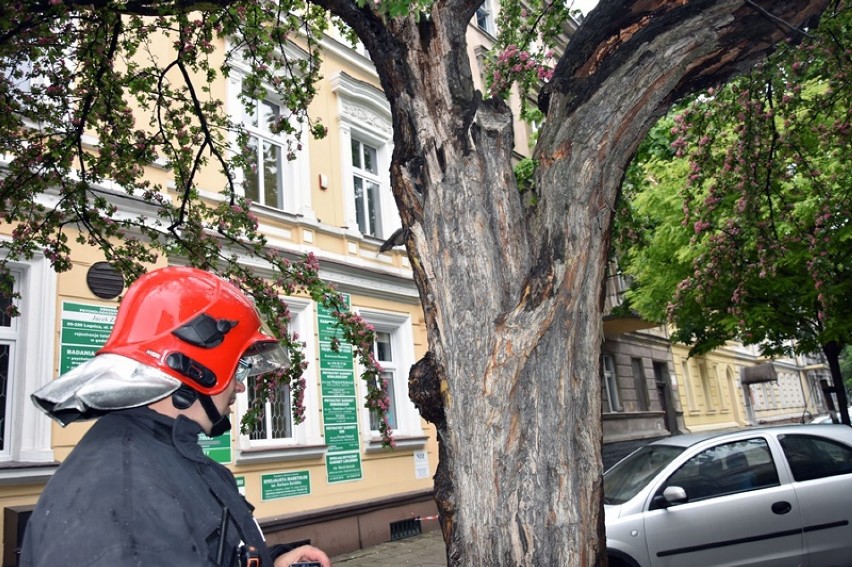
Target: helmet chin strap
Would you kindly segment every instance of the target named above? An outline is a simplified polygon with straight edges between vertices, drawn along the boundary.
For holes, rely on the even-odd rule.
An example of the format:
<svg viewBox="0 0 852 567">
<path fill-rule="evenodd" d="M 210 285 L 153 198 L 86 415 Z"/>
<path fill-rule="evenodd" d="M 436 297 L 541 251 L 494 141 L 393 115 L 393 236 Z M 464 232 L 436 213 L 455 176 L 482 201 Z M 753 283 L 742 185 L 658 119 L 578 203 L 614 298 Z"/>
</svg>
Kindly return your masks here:
<svg viewBox="0 0 852 567">
<path fill-rule="evenodd" d="M 231 429 L 231 424 L 229 419 L 226 415 L 222 415 L 217 408 L 209 395 L 202 394 L 184 384 L 178 390 L 173 393 L 172 398 L 173 405 L 177 408 L 183 410 L 189 408 L 196 400 L 200 401 L 201 405 L 212 425 L 209 437 L 216 437 L 223 434 Z"/>
<path fill-rule="evenodd" d="M 228 416 L 222 415 L 216 407 L 209 395 L 200 394 L 198 398 L 204 410 L 212 424 L 209 436 L 214 437 L 220 436 L 231 429 L 231 424 Z"/>
</svg>

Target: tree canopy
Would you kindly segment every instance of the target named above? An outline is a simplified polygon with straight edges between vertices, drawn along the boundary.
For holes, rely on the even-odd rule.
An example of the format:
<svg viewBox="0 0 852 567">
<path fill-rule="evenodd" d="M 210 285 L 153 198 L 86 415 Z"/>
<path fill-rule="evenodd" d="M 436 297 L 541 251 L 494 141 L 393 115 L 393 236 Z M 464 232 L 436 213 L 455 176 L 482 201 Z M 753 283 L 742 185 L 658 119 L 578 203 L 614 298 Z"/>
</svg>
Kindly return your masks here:
<svg viewBox="0 0 852 567">
<path fill-rule="evenodd" d="M 766 355 L 825 352 L 833 359 L 852 338 L 852 120 L 852 8 L 848 2 L 837 2 L 833 13 L 799 45 L 783 45 L 760 66 L 720 89 L 710 89 L 682 105 L 653 128 L 626 177 L 623 222 L 619 243 L 621 267 L 635 278 L 636 288 L 628 294 L 632 307 L 653 320 L 670 322 L 675 328 L 673 338 L 691 346 L 691 354 L 705 353 L 732 339 L 759 346 Z"/>
<path fill-rule="evenodd" d="M 320 66 L 319 51 L 309 49 L 294 57 L 287 35 L 297 33 L 309 48 L 330 25 L 325 10 L 303 2 L 232 2 L 220 6 L 173 3 L 120 2 L 89 3 L 84 2 L 9 2 L 0 16 L 0 154 L 7 156 L 0 182 L 4 222 L 13 227 L 12 239 L 0 241 L 0 269 L 5 270 L 7 262 L 43 253 L 58 273 L 72 268 L 70 233 L 78 243 L 96 247 L 131 282 L 161 256 L 180 258 L 192 265 L 220 273 L 250 293 L 289 353 L 291 364 L 283 373 L 261 377 L 254 405 L 243 415 L 243 429 L 249 429 L 256 421 L 274 381 L 289 383 L 295 422 L 304 417 L 304 342 L 288 330 L 290 313 L 280 294 L 306 293 L 337 316 L 343 340 L 354 345 L 368 388 L 367 407 L 380 412 L 388 403 L 372 351 L 373 329 L 349 310 L 344 297 L 320 278 L 316 257 L 291 258 L 268 246 L 248 202 L 236 189 L 235 171 L 247 165 L 247 138 L 243 126 L 233 123 L 224 109 L 223 93 L 213 90 L 216 79 L 226 77 L 237 62 L 250 68 L 241 97 L 246 104 L 269 84 L 283 94 L 290 111 L 269 127 L 289 135 L 291 153 L 299 150 L 304 135 L 322 136 L 325 129 L 306 114 Z M 206 167 L 216 167 L 224 177 L 223 200 L 200 198 L 199 174 Z M 138 215 L 126 213 L 127 200 L 116 199 L 116 190 L 145 205 Z M 386 418 L 379 423 L 386 443 L 394 443 Z M 259 257 L 265 269 L 261 274 L 242 259 Z M 243 152 L 234 152 L 228 134 L 235 133 Z M 169 172 L 163 182 L 151 171 L 153 166 Z M 7 279 L 3 279 L 5 296 L 14 296 Z M 225 53 L 222 38 L 231 40 Z"/>
</svg>

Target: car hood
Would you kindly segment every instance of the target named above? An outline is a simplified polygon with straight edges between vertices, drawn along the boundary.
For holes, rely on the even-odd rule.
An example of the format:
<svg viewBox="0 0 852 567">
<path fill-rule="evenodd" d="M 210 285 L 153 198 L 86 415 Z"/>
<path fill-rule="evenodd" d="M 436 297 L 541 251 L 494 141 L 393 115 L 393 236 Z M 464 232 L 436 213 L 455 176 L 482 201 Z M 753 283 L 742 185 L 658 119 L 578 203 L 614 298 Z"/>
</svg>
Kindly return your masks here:
<svg viewBox="0 0 852 567">
<path fill-rule="evenodd" d="M 615 520 L 619 518 L 623 507 L 622 505 L 606 505 L 605 503 L 604 507 L 605 519 L 605 524 Z"/>
</svg>

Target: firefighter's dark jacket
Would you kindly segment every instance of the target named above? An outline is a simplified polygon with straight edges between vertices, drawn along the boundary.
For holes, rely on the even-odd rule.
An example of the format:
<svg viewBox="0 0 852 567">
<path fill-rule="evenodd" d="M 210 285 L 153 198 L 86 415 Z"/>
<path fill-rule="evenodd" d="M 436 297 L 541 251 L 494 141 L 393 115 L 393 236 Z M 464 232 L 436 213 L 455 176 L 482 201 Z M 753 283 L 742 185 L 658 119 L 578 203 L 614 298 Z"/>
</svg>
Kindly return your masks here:
<svg viewBox="0 0 852 567">
<path fill-rule="evenodd" d="M 98 567 L 115 566 L 185 567 L 217 565 L 224 506 L 228 509 L 222 566 L 240 565 L 235 551 L 241 541 L 257 549 L 264 567 L 272 566 L 272 559 L 252 514 L 252 509 L 239 492 L 233 476 L 228 469 L 205 456 L 198 442 L 199 424 L 182 416 L 175 420 L 144 407 L 114 412 L 99 418 L 56 472 L 44 490 L 26 528 L 20 566 Z"/>
</svg>

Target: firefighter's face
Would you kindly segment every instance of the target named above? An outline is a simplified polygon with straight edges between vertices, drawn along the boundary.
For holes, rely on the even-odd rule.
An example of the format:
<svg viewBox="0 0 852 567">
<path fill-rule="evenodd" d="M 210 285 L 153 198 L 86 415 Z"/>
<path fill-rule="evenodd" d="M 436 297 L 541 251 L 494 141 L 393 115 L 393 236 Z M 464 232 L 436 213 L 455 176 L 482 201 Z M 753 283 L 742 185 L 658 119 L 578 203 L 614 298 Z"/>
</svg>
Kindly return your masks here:
<svg viewBox="0 0 852 567">
<path fill-rule="evenodd" d="M 242 381 L 232 378 L 231 380 L 223 391 L 215 395 L 211 396 L 217 408 L 222 415 L 226 415 L 230 413 L 232 405 L 235 403 L 237 394 L 244 392 L 246 390 L 246 386 Z"/>
</svg>

